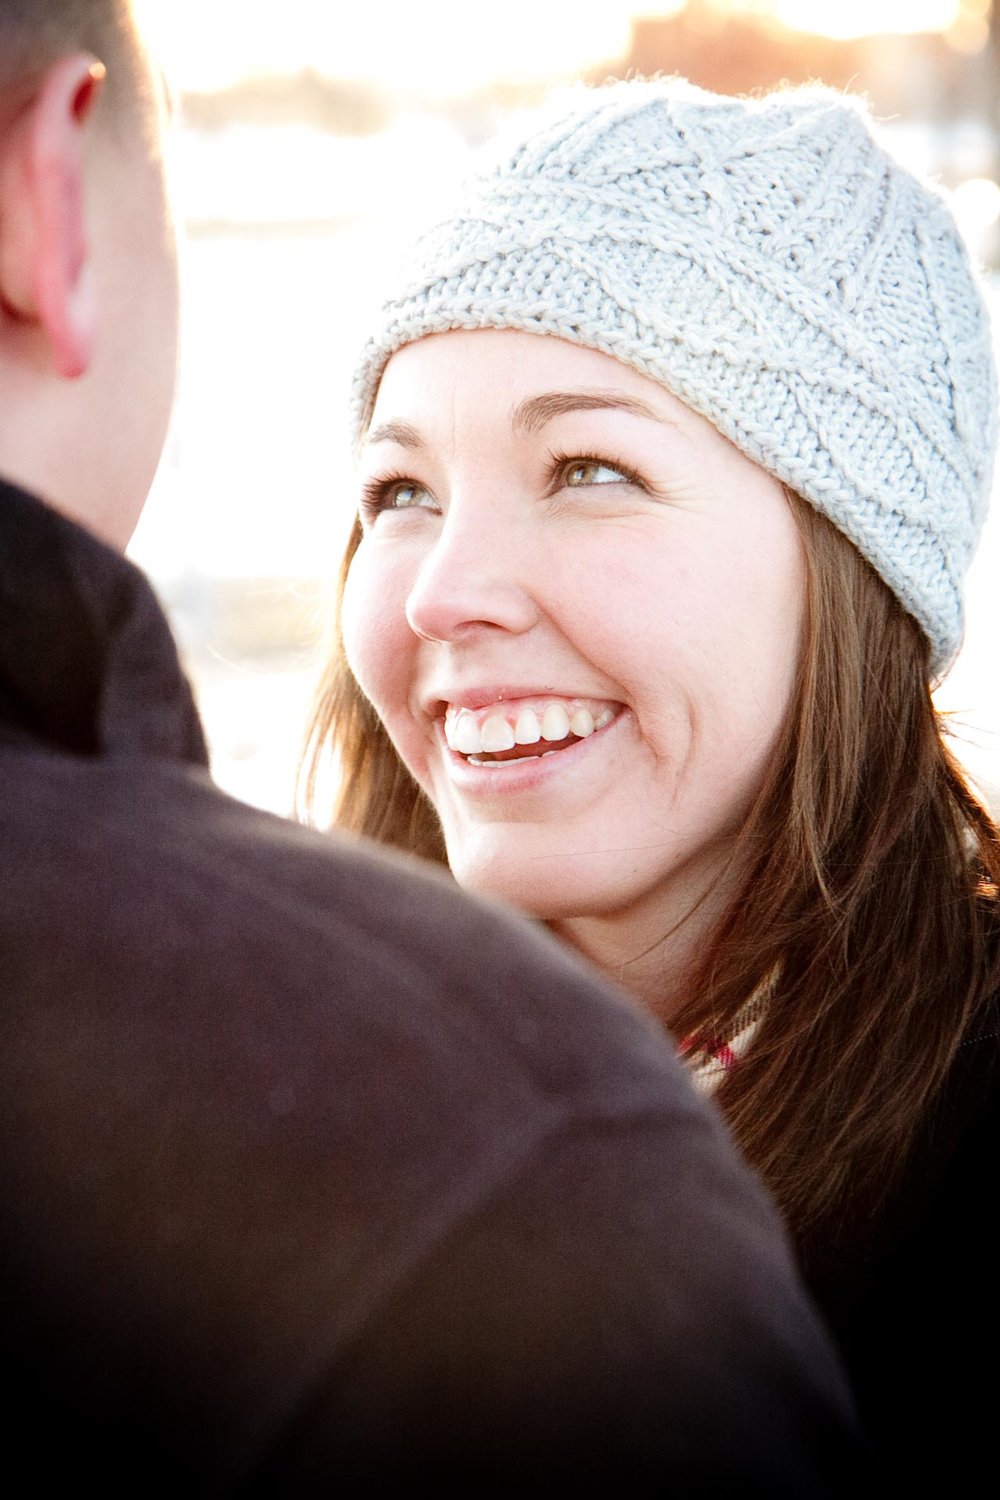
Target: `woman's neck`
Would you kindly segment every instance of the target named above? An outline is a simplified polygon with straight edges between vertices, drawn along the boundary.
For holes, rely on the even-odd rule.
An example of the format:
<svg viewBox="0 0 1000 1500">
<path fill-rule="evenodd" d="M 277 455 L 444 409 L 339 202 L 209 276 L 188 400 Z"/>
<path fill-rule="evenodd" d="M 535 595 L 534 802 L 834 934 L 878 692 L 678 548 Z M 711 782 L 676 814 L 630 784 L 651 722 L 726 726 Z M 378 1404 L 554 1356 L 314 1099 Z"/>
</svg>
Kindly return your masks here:
<svg viewBox="0 0 1000 1500">
<path fill-rule="evenodd" d="M 731 894 L 732 884 L 728 871 L 718 875 L 706 888 L 654 893 L 619 910 L 606 913 L 577 915 L 551 920 L 548 927 L 667 1025 L 689 997 L 691 979 Z"/>
</svg>

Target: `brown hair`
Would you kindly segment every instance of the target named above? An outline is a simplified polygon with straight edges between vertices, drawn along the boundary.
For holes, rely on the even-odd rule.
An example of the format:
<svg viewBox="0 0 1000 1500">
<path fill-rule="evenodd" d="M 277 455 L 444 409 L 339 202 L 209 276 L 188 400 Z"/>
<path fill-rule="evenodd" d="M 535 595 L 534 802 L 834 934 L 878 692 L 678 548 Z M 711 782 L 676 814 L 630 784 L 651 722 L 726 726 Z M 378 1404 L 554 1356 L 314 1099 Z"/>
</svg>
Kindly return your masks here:
<svg viewBox="0 0 1000 1500">
<path fill-rule="evenodd" d="M 1000 841 L 950 751 L 928 687 L 929 644 L 918 626 L 854 546 L 810 505 L 794 499 L 808 559 L 807 615 L 797 692 L 773 767 L 738 842 L 739 889 L 694 977 L 685 1006 L 671 1019 L 680 1034 L 724 1035 L 756 986 L 767 976 L 774 982 L 750 1048 L 717 1095 L 745 1155 L 760 1171 L 799 1233 L 832 1219 L 847 1201 L 874 1204 L 896 1177 L 963 1040 L 978 1024 L 997 986 L 997 885 L 1000 880 Z"/>
<path fill-rule="evenodd" d="M 772 986 L 751 1045 L 717 1094 L 737 1140 L 800 1235 L 832 1221 L 850 1200 L 856 1207 L 877 1198 L 900 1168 L 963 1040 L 977 1024 L 997 984 L 997 885 L 1000 880 L 1000 845 L 995 827 L 971 791 L 946 745 L 928 685 L 929 646 L 923 633 L 856 548 L 811 506 L 790 495 L 808 559 L 806 623 L 796 692 L 772 767 L 736 846 L 737 894 L 723 916 L 670 1024 L 678 1035 L 727 1038 L 748 1000 L 766 979 Z M 340 776 L 334 819 L 342 827 L 444 862 L 443 840 L 434 810 L 406 771 L 373 710 L 356 686 L 338 645 L 321 689 L 307 747 L 306 803 L 312 803 L 322 767 L 333 754 Z M 343 562 L 341 590 L 360 536 L 356 527 Z"/>
<path fill-rule="evenodd" d="M 339 575 L 335 612 L 335 630 L 327 669 L 320 683 L 304 752 L 299 814 L 314 822 L 326 767 L 332 768 L 336 783 L 331 822 L 342 828 L 447 865 L 443 838 L 436 812 L 401 762 L 372 705 L 361 692 L 346 662 L 338 628 L 346 579 L 362 536 L 359 521 L 354 522 Z"/>
</svg>

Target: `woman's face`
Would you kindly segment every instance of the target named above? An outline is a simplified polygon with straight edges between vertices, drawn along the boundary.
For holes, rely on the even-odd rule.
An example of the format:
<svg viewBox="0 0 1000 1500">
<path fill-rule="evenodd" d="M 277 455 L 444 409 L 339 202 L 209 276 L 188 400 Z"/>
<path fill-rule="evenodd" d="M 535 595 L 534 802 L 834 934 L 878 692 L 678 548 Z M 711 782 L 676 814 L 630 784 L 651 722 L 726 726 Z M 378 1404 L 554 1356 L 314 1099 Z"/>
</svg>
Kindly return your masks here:
<svg viewBox="0 0 1000 1500">
<path fill-rule="evenodd" d="M 783 489 L 700 417 L 654 382 L 608 356 L 549 337 L 510 330 L 436 334 L 400 350 L 386 367 L 360 463 L 362 540 L 350 569 L 342 618 L 348 661 L 408 768 L 440 814 L 452 871 L 461 883 L 498 896 L 570 930 L 575 919 L 617 920 L 645 913 L 655 925 L 675 921 L 710 891 L 765 773 L 793 691 L 803 609 L 804 559 L 797 527 Z"/>
</svg>

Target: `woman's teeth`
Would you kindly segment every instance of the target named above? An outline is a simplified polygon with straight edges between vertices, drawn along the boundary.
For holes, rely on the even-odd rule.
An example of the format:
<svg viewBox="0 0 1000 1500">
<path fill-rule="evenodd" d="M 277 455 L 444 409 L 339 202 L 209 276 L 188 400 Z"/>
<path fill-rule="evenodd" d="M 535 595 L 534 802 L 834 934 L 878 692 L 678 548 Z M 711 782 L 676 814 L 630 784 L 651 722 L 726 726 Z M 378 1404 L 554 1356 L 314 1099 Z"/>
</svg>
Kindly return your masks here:
<svg viewBox="0 0 1000 1500">
<path fill-rule="evenodd" d="M 544 742 L 555 745 L 573 737 L 577 739 L 585 738 L 612 722 L 615 713 L 609 708 L 602 709 L 596 716 L 586 707 L 571 709 L 561 702 L 549 702 L 539 711 L 528 705 L 521 708 L 513 721 L 501 711 L 492 711 L 482 720 L 467 709 L 448 708 L 444 722 L 445 739 L 450 749 L 464 756 L 498 755 Z"/>
</svg>

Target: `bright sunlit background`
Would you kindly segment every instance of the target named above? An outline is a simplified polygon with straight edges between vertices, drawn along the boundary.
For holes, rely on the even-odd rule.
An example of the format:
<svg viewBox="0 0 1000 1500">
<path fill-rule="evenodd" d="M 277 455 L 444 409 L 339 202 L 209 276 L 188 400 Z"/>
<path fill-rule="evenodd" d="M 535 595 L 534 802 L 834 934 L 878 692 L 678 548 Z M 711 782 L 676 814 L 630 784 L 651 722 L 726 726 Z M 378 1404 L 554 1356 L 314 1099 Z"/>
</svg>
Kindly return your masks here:
<svg viewBox="0 0 1000 1500">
<path fill-rule="evenodd" d="M 173 185 L 184 232 L 185 311 L 178 405 L 165 459 L 130 554 L 151 573 L 171 616 L 207 722 L 217 780 L 244 799 L 284 812 L 292 805 L 295 769 L 338 559 L 351 513 L 343 418 L 348 378 L 379 283 L 397 248 L 508 110 L 537 101 L 548 88 L 578 77 L 599 80 L 632 72 L 680 72 L 709 88 L 730 93 L 812 78 L 867 94 L 905 161 L 952 192 L 954 208 L 1000 302 L 1000 23 L 989 0 L 683 0 L 658 5 L 612 0 L 507 0 L 503 7 L 463 0 L 370 0 L 363 6 L 307 0 L 133 0 L 179 104 L 173 144 Z M 1000 695 L 994 634 L 1000 555 L 1000 515 L 988 532 L 971 580 L 968 642 L 940 697 L 961 725 L 967 763 L 991 797 L 1000 794 Z"/>
</svg>

